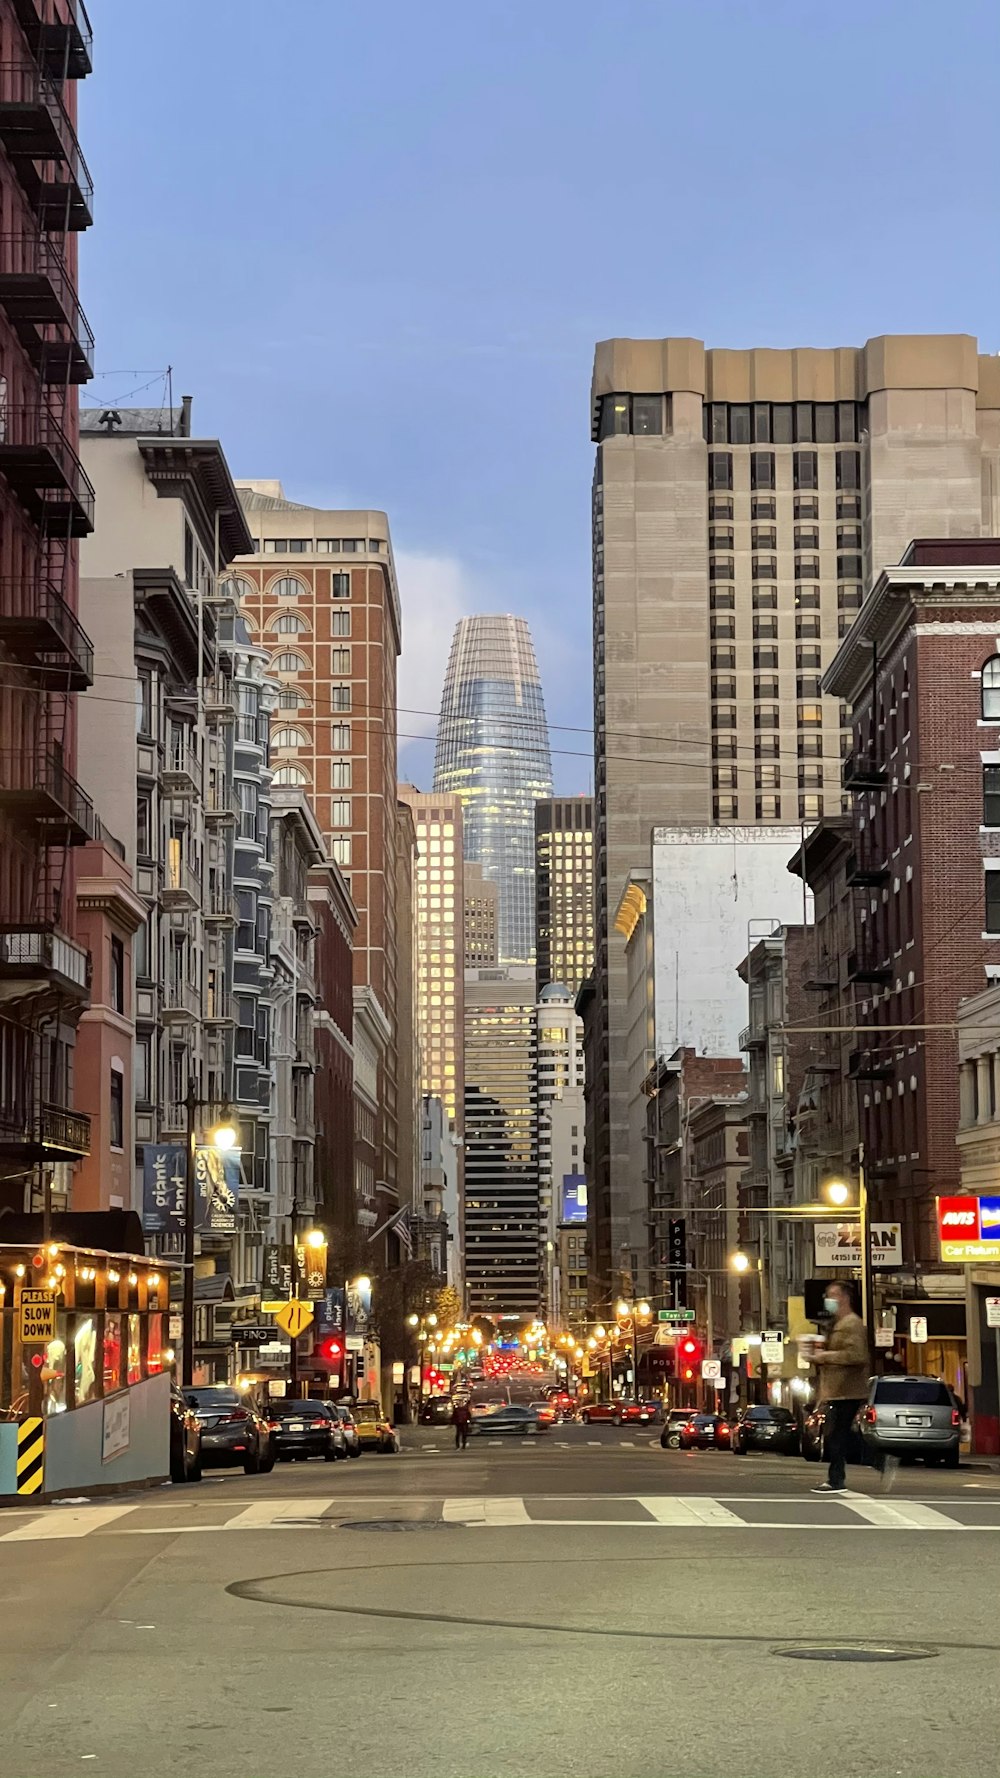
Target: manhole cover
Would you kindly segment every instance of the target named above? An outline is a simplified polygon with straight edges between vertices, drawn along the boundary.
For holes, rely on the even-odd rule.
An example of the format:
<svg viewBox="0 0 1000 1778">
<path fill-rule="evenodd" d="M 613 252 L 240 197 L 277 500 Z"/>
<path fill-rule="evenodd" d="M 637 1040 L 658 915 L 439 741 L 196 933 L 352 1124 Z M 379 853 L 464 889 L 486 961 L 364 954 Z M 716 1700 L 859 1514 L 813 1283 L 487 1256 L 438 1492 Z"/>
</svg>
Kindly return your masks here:
<svg viewBox="0 0 1000 1778">
<path fill-rule="evenodd" d="M 871 1663 L 929 1659 L 937 1656 L 938 1650 L 929 1646 L 883 1643 L 825 1643 L 780 1645 L 771 1649 L 772 1654 L 793 1659 L 819 1661 Z"/>
<path fill-rule="evenodd" d="M 361 1521 L 324 1521 L 330 1524 L 339 1524 L 339 1528 L 351 1530 L 395 1532 L 448 1531 L 465 1529 L 464 1525 L 442 1520 L 405 1520 L 384 1519 Z"/>
</svg>

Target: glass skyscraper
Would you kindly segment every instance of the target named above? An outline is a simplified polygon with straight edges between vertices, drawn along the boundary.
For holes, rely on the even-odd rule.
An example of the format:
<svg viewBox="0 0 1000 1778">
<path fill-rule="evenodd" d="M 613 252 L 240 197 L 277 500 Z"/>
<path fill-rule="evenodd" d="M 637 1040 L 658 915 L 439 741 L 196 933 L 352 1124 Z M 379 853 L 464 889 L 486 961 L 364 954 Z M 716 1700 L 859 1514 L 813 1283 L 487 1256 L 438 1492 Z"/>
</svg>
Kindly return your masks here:
<svg viewBox="0 0 1000 1778">
<path fill-rule="evenodd" d="M 498 947 L 500 963 L 530 964 L 535 958 L 535 906 L 534 803 L 552 792 L 551 760 L 542 689 L 529 628 L 523 619 L 506 614 L 462 618 L 456 628 L 446 674 L 437 738 L 434 790 L 458 794 L 463 805 L 465 859 L 474 861 L 498 887 Z"/>
</svg>

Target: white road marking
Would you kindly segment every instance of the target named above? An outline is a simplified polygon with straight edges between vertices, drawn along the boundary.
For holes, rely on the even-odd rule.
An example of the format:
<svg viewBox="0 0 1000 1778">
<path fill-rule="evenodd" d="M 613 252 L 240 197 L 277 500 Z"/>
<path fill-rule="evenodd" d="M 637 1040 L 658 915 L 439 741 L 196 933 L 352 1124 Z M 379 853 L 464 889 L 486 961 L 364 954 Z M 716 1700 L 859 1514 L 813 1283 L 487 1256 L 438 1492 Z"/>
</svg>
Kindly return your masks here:
<svg viewBox="0 0 1000 1778">
<path fill-rule="evenodd" d="M 105 1524 L 109 1524 L 136 1510 L 135 1505 L 89 1506 L 82 1509 L 47 1509 L 43 1515 L 1 1536 L 0 1541 L 29 1541 L 85 1537 Z"/>
<path fill-rule="evenodd" d="M 601 1441 L 595 1440 L 588 1440 L 587 1444 L 589 1448 L 601 1448 Z"/>
<path fill-rule="evenodd" d="M 332 1498 L 298 1497 L 288 1497 L 260 1502 L 250 1506 L 225 1523 L 223 1529 L 266 1529 L 292 1519 L 321 1518 L 328 1509 L 336 1504 Z"/>
<path fill-rule="evenodd" d="M 839 1496 L 841 1503 L 871 1525 L 886 1529 L 918 1529 L 959 1530 L 965 1528 L 935 1509 L 917 1502 L 899 1501 L 895 1503 L 858 1496 Z"/>
</svg>

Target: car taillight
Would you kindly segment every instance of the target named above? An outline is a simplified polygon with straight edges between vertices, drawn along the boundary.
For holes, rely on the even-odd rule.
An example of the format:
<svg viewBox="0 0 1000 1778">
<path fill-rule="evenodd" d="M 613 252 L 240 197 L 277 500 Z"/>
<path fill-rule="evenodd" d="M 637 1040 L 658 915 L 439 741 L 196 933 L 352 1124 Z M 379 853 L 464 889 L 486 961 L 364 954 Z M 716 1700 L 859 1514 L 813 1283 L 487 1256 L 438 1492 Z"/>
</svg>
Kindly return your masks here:
<svg viewBox="0 0 1000 1778">
<path fill-rule="evenodd" d="M 277 1420 L 269 1420 L 267 1423 L 267 1429 L 270 1431 L 276 1431 L 280 1430 L 281 1423 Z"/>
<path fill-rule="evenodd" d="M 224 1423 L 242 1423 L 248 1421 L 250 1416 L 247 1410 L 242 1408 L 236 1408 L 224 1417 Z"/>
<path fill-rule="evenodd" d="M 951 1422 L 953 1428 L 959 1428 L 961 1424 L 961 1417 L 959 1411 L 956 1409 L 952 1409 Z"/>
<path fill-rule="evenodd" d="M 877 1414 L 874 1407 L 869 1406 L 864 1412 L 862 1416 L 864 1423 L 871 1425 L 876 1423 L 877 1418 Z"/>
</svg>

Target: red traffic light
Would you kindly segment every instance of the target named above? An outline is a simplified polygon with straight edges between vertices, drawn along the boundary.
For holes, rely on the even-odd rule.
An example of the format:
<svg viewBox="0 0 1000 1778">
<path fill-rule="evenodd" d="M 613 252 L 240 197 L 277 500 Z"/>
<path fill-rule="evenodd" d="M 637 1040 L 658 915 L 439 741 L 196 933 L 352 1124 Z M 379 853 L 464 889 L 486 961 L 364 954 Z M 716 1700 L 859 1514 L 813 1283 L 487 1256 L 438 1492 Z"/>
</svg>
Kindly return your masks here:
<svg viewBox="0 0 1000 1778">
<path fill-rule="evenodd" d="M 324 1361 L 331 1364 L 339 1363 L 343 1350 L 343 1346 L 341 1340 L 335 1337 L 328 1337 L 319 1343 L 316 1349 L 317 1356 Z"/>
<path fill-rule="evenodd" d="M 685 1356 L 689 1358 L 695 1354 L 698 1348 L 698 1344 L 696 1340 L 688 1335 L 682 1342 L 682 1351 Z"/>
</svg>

